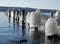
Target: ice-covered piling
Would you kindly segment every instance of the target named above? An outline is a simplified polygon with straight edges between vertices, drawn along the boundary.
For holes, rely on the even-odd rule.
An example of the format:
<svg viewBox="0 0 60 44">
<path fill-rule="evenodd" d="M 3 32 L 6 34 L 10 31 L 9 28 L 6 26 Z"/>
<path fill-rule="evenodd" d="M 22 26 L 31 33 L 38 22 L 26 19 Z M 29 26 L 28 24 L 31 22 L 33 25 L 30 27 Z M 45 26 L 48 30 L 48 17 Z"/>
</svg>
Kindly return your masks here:
<svg viewBox="0 0 60 44">
<path fill-rule="evenodd" d="M 58 10 L 55 15 L 55 18 L 59 26 L 60 24 L 60 10 Z"/>
<path fill-rule="evenodd" d="M 54 17 L 53 12 L 50 12 L 50 18 L 53 18 Z"/>
<path fill-rule="evenodd" d="M 30 17 L 30 21 L 29 25 L 30 23 L 30 28 L 36 28 L 37 26 L 37 30 L 39 26 L 40 28 L 40 18 L 41 20 L 40 16 L 41 18 L 40 14 L 40 10 L 36 10 L 35 12 L 31 12 Z"/>
<path fill-rule="evenodd" d="M 22 22 L 23 18 L 22 13 L 21 11 L 20 20 L 20 25 L 22 28 Z"/>
<path fill-rule="evenodd" d="M 55 40 L 59 40 L 58 29 L 59 31 L 58 26 L 56 20 L 53 18 L 49 18 L 46 22 L 45 26 L 46 30 L 45 28 L 45 33 L 46 37 L 50 40 L 54 39 Z"/>
<path fill-rule="evenodd" d="M 30 23 L 30 12 L 28 12 L 26 18 L 26 23 L 28 30 L 30 26 L 29 21 Z"/>
</svg>

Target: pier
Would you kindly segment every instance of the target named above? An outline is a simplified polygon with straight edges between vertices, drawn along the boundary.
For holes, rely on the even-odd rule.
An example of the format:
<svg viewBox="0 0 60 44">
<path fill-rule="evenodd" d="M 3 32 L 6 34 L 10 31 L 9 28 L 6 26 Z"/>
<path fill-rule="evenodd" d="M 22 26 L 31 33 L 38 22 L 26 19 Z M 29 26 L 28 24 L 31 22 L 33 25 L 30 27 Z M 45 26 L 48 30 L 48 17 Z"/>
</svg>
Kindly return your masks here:
<svg viewBox="0 0 60 44">
<path fill-rule="evenodd" d="M 26 26 L 27 22 L 26 24 L 26 17 L 28 12 L 33 12 L 31 11 L 35 12 L 36 9 L 30 8 L 14 7 L 0 7 L 0 43 L 2 44 L 59 44 L 59 40 L 58 42 L 56 41 L 50 41 L 46 38 L 45 37 L 45 27 L 43 26 L 40 27 L 42 28 L 39 27 L 40 30 L 35 30 L 34 32 L 34 28 L 31 28 L 27 29 Z M 54 13 L 58 10 L 50 10 L 44 9 L 40 9 L 43 14 L 42 13 L 43 18 L 42 16 L 42 21 L 41 20 L 42 24 L 40 25 L 44 25 L 46 23 L 44 22 L 43 21 L 48 19 L 49 18 L 47 14 L 47 17 L 47 19 L 46 16 L 43 15 L 46 13 L 50 14 L 51 11 Z M 52 17 L 51 15 L 50 17 Z M 45 19 L 43 19 L 44 17 Z M 45 12 L 44 13 L 44 11 L 45 11 Z M 41 30 L 42 30 L 42 31 L 41 32 Z M 43 32 L 43 33 L 42 34 L 42 32 Z M 54 42 L 55 42 L 56 43 L 54 43 Z"/>
</svg>

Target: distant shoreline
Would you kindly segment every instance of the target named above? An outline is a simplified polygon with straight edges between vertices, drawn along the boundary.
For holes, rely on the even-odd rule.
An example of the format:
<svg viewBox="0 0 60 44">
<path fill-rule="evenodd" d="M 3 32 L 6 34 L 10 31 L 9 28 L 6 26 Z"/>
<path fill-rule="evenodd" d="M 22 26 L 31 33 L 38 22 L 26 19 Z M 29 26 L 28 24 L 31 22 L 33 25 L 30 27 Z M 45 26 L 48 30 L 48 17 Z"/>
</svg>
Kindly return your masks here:
<svg viewBox="0 0 60 44">
<path fill-rule="evenodd" d="M 0 6 L 0 12 L 3 12 L 8 10 L 8 9 L 12 10 L 14 8 L 17 10 L 21 9 L 19 10 L 23 9 L 23 7 L 10 7 Z M 40 9 L 42 13 L 50 13 L 52 11 L 54 13 L 58 10 L 52 9 Z M 27 12 L 35 11 L 37 8 L 32 8 L 26 7 L 24 8 L 25 10 Z"/>
</svg>

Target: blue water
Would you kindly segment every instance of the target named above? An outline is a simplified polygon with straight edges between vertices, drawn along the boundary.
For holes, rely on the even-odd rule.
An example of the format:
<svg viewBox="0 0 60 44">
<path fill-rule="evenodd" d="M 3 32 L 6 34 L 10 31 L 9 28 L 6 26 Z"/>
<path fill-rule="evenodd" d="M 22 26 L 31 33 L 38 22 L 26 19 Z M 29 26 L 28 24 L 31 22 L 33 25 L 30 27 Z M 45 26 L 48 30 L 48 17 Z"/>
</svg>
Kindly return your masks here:
<svg viewBox="0 0 60 44">
<path fill-rule="evenodd" d="M 0 12 L 0 44 L 18 44 L 16 42 L 24 38 L 24 39 L 28 39 L 27 32 L 25 29 L 25 34 L 22 34 L 22 30 L 20 26 L 16 27 L 18 26 L 14 27 L 13 24 L 9 23 L 8 17 L 6 16 L 4 12 Z M 24 42 L 24 44 L 25 44 L 25 43 Z M 26 44 L 27 44 L 27 43 L 26 42 Z"/>
</svg>

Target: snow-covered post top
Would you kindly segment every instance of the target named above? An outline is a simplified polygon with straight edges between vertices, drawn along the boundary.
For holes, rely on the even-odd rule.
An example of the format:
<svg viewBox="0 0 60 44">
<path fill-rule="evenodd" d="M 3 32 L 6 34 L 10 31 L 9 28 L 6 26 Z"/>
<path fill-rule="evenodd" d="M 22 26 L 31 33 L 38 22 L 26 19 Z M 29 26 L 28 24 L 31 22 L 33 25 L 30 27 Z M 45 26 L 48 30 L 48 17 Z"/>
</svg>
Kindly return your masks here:
<svg viewBox="0 0 60 44">
<path fill-rule="evenodd" d="M 26 18 L 26 22 L 29 23 L 30 17 L 30 12 L 28 12 Z"/>
<path fill-rule="evenodd" d="M 38 28 L 41 24 L 40 25 L 41 22 L 41 13 L 39 9 L 35 11 L 35 24 Z"/>
<path fill-rule="evenodd" d="M 45 34 L 48 35 L 58 34 L 58 28 L 56 20 L 54 18 L 50 18 L 46 21 L 45 26 L 46 30 L 45 28 Z"/>
<path fill-rule="evenodd" d="M 60 24 L 60 10 L 58 10 L 55 15 L 55 18 L 59 26 Z"/>
<path fill-rule="evenodd" d="M 34 27 L 34 12 L 31 12 L 30 17 L 30 23 L 29 21 L 30 27 Z"/>
<path fill-rule="evenodd" d="M 40 26 L 40 18 L 41 20 L 40 15 L 40 10 L 36 10 L 35 12 L 31 12 L 30 17 L 30 27 L 36 27 Z"/>
<path fill-rule="evenodd" d="M 56 17 L 60 16 L 60 10 L 58 10 L 55 15 L 55 17 Z"/>
</svg>

